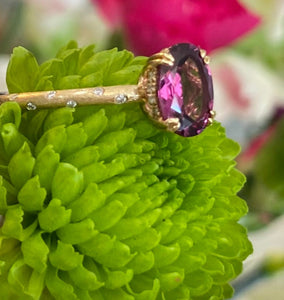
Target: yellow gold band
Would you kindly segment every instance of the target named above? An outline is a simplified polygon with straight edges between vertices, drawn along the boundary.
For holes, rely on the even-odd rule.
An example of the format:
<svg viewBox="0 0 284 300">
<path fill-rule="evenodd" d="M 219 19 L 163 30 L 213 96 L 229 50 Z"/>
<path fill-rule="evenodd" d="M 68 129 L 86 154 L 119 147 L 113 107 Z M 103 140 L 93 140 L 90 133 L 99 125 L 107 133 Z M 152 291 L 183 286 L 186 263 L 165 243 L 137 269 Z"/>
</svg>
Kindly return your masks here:
<svg viewBox="0 0 284 300">
<path fill-rule="evenodd" d="M 75 89 L 52 91 L 48 91 L 30 92 L 15 94 L 0 95 L 0 104 L 10 101 L 17 102 L 22 108 L 26 108 L 28 110 L 32 110 L 46 108 L 65 107 L 63 106 L 75 107 L 78 105 L 83 105 L 106 104 L 111 103 L 120 104 L 141 99 L 138 93 L 137 85 L 123 85 L 119 86 L 99 87 L 91 88 Z"/>
</svg>

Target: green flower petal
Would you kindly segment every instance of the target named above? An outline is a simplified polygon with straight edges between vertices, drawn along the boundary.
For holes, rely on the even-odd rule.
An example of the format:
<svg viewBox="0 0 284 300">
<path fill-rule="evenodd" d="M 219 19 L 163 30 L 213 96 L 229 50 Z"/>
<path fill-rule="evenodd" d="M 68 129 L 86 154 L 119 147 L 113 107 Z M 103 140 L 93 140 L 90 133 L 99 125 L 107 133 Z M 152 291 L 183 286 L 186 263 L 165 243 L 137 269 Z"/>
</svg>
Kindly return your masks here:
<svg viewBox="0 0 284 300">
<path fill-rule="evenodd" d="M 46 197 L 46 191 L 45 189 L 40 187 L 39 177 L 37 176 L 36 176 L 32 178 L 26 181 L 26 182 L 19 192 L 18 195 L 18 202 L 22 205 L 24 210 L 29 211 L 39 211 L 43 208 L 43 204 Z"/>
<path fill-rule="evenodd" d="M 180 247 L 178 243 L 174 244 L 165 246 L 163 245 L 158 245 L 153 251 L 153 252 L 155 256 L 155 262 L 158 268 L 159 267 L 163 267 L 171 264 L 179 257 L 180 253 Z"/>
<path fill-rule="evenodd" d="M 47 145 L 38 155 L 35 162 L 34 170 L 34 174 L 38 175 L 40 183 L 41 186 L 45 188 L 47 192 L 50 192 L 53 178 L 59 164 L 60 158 L 59 154 L 57 154 L 54 150 L 52 145 Z"/>
<path fill-rule="evenodd" d="M 161 286 L 161 289 L 165 292 L 172 290 L 178 287 L 183 282 L 184 278 L 184 272 L 182 269 L 172 272 L 159 274 L 158 278 L 159 278 Z"/>
<path fill-rule="evenodd" d="M 28 51 L 22 47 L 15 47 L 11 59 L 8 65 L 7 78 L 6 78 L 10 93 L 26 92 L 34 90 L 36 83 L 38 79 L 39 68 L 36 60 L 32 54 Z"/>
<path fill-rule="evenodd" d="M 47 266 L 47 261 L 49 250 L 49 249 L 42 237 L 42 232 L 37 232 L 39 233 L 34 234 L 22 242 L 21 247 L 25 263 L 34 269 L 39 273 L 41 273 L 45 271 Z"/>
<path fill-rule="evenodd" d="M 14 299 L 39 299 L 42 293 L 45 286 L 45 273 L 39 273 L 34 270 L 32 271 L 30 267 L 26 265 L 24 259 L 18 259 L 13 265 L 10 270 L 8 275 L 8 279 L 9 283 L 13 286 L 16 291 L 17 289 L 18 296 L 13 296 Z"/>
<path fill-rule="evenodd" d="M 54 175 L 52 183 L 51 191 L 54 198 L 60 199 L 63 204 L 69 203 L 76 199 L 82 191 L 83 187 L 83 174 L 76 168 L 70 164 L 64 163 L 60 163 Z"/>
<path fill-rule="evenodd" d="M 64 243 L 77 244 L 83 243 L 91 238 L 98 233 L 94 228 L 94 222 L 90 219 L 84 219 L 83 221 L 75 223 L 70 223 L 61 228 L 57 230 L 57 234 L 58 236 Z"/>
<path fill-rule="evenodd" d="M 12 184 L 18 189 L 20 189 L 25 183 L 31 177 L 33 169 L 35 163 L 35 159 L 32 155 L 29 147 L 27 143 L 24 143 L 22 147 L 19 150 L 19 151 L 14 154 L 10 161 L 8 165 L 8 171 Z M 20 164 L 21 168 L 18 167 Z"/>
<path fill-rule="evenodd" d="M 98 289 L 104 285 L 104 283 L 100 282 L 97 278 L 95 274 L 87 269 L 81 265 L 76 268 L 68 272 L 71 278 L 75 285 L 84 290 L 90 290 L 90 291 Z"/>
<path fill-rule="evenodd" d="M 58 270 L 52 267 L 49 267 L 46 274 L 46 285 L 51 295 L 56 299 L 62 299 L 79 300 L 74 292 L 74 289 L 71 284 L 69 284 L 60 279 L 58 275 Z"/>
<path fill-rule="evenodd" d="M 64 125 L 60 125 L 52 128 L 51 129 L 46 131 L 41 137 L 37 143 L 35 150 L 36 155 L 37 155 L 48 145 L 52 145 L 55 152 L 60 153 L 62 150 L 65 144 L 67 138 L 65 126 Z"/>
<path fill-rule="evenodd" d="M 5 102 L 6 103 L 2 103 L 0 107 L 0 124 L 1 128 L 4 124 L 11 123 L 9 124 L 14 124 L 17 129 L 19 128 L 21 121 L 22 116 L 21 115 L 21 110 L 18 104 L 13 102 L 9 103 L 9 104 Z"/>
<path fill-rule="evenodd" d="M 97 112 L 89 116 L 83 120 L 83 128 L 87 135 L 87 139 L 86 143 L 87 145 L 91 145 L 101 134 L 107 125 L 108 121 L 107 117 L 105 115 L 105 111 L 102 109 Z"/>
<path fill-rule="evenodd" d="M 108 235 L 103 233 L 99 233 L 92 237 L 87 241 L 77 245 L 78 249 L 83 253 L 95 259 L 95 260 L 99 259 L 111 250 L 114 246 L 115 238 L 112 238 Z"/>
<path fill-rule="evenodd" d="M 64 162 L 71 164 L 79 169 L 81 169 L 83 167 L 98 161 L 99 157 L 100 157 L 99 153 L 98 148 L 97 146 L 88 146 L 90 147 L 85 147 L 79 150 L 74 152 L 65 158 L 64 157 Z"/>
<path fill-rule="evenodd" d="M 127 269 L 125 272 L 121 271 L 110 271 L 107 269 L 105 269 L 106 274 L 105 287 L 109 289 L 115 289 L 124 286 L 130 282 L 132 280 L 133 276 L 133 272 L 131 269 Z"/>
<path fill-rule="evenodd" d="M 56 250 L 50 253 L 49 256 L 49 260 L 52 265 L 56 268 L 66 271 L 73 269 L 77 267 L 81 264 L 83 260 L 83 256 L 76 252 L 74 248 L 71 244 L 68 244 L 62 243 L 59 239 Z"/>
<path fill-rule="evenodd" d="M 199 271 L 197 271 L 193 273 L 187 275 L 184 281 L 190 288 L 191 296 L 200 296 L 204 294 L 206 292 L 212 287 L 213 281 L 211 277 L 207 274 L 205 272 Z"/>
<path fill-rule="evenodd" d="M 91 216 L 92 220 L 94 221 L 95 225 L 98 230 L 103 231 L 111 227 L 121 219 L 125 213 L 127 209 L 120 201 L 112 201 L 100 209 L 95 211 Z"/>
<path fill-rule="evenodd" d="M 141 252 L 137 253 L 133 259 L 127 264 L 127 267 L 133 270 L 134 274 L 140 274 L 150 270 L 151 269 L 152 269 L 155 263 L 155 259 L 154 255 L 152 251 L 147 251 L 149 252 Z"/>
<path fill-rule="evenodd" d="M 41 211 L 38 215 L 38 219 L 41 229 L 47 232 L 52 232 L 64 226 L 70 222 L 71 216 L 71 210 L 64 207 L 59 199 L 54 198 L 50 202 L 46 208 Z"/>
<path fill-rule="evenodd" d="M 83 124 L 82 123 L 78 123 L 68 126 L 66 129 L 66 133 L 67 137 L 66 142 L 63 148 L 61 153 L 62 157 L 66 157 L 79 150 L 84 146 L 87 140 L 87 135 L 84 130 L 83 128 Z"/>
<path fill-rule="evenodd" d="M 79 221 L 83 219 L 88 216 L 91 212 L 99 208 L 104 205 L 106 197 L 106 195 L 99 189 L 97 184 L 95 183 L 90 183 L 86 188 L 82 195 L 77 199 L 70 204 L 69 207 L 72 211 L 72 212 L 71 220 L 74 222 Z M 92 216 L 91 218 L 94 220 Z M 97 225 L 96 223 L 96 227 L 98 227 Z"/>
<path fill-rule="evenodd" d="M 4 214 L 6 211 L 8 207 L 7 204 L 7 191 L 5 187 L 3 185 L 3 177 L 0 177 L 0 214 Z"/>
<path fill-rule="evenodd" d="M 14 206 L 10 206 L 6 212 L 5 217 L 5 221 L 1 229 L 2 234 L 6 235 L 7 236 L 12 237 L 21 241 L 23 241 L 31 235 L 35 230 L 37 226 L 37 220 L 36 220 L 30 225 L 25 228 L 24 228 L 22 223 L 23 221 L 24 212 L 20 205 L 12 205 Z"/>
<path fill-rule="evenodd" d="M 74 109 L 66 107 L 62 108 L 56 109 L 49 113 L 48 115 L 44 122 L 44 131 L 48 131 L 48 130 L 61 125 L 65 125 L 66 126 L 71 125 L 74 119 L 73 115 Z"/>
</svg>

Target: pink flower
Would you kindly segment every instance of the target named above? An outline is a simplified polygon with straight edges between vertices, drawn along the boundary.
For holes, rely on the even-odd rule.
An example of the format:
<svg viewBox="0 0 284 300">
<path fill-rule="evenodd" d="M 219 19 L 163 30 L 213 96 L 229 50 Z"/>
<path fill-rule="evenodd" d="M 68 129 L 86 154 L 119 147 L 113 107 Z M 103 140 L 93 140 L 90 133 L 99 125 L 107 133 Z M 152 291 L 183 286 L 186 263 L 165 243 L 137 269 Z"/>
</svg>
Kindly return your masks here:
<svg viewBox="0 0 284 300">
<path fill-rule="evenodd" d="M 190 42 L 200 46 L 210 52 L 215 49 L 229 44 L 253 28 L 260 22 L 260 18 L 247 11 L 237 0 L 154 0 L 145 0 L 141 1 L 133 0 L 91 0 L 98 4 L 103 13 L 112 25 L 116 26 L 120 25 L 124 30 L 128 44 L 136 54 L 150 55 L 160 50 L 160 49 L 179 42 Z"/>
</svg>

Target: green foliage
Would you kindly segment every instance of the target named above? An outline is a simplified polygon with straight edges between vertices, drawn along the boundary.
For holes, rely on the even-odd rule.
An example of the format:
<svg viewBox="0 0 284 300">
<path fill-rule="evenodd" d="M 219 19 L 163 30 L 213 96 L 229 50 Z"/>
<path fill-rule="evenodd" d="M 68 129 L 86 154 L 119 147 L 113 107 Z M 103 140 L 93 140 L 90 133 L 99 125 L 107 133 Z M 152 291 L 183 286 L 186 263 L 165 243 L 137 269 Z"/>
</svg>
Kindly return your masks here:
<svg viewBox="0 0 284 300">
<path fill-rule="evenodd" d="M 21 111 L 17 104 L 11 102 L 0 105 L 0 179 L 0 211 L 6 217 L 0 232 L 0 270 L 1 298 L 6 299 L 74 299 L 131 300 L 222 299 L 232 297 L 232 290 L 228 283 L 241 272 L 242 261 L 251 253 L 252 249 L 244 228 L 236 222 L 248 211 L 244 201 L 236 196 L 244 181 L 244 176 L 235 169 L 233 160 L 239 151 L 239 145 L 225 137 L 224 129 L 216 122 L 197 137 L 185 138 L 155 127 L 143 112 L 140 104 L 112 105 L 53 109 L 37 111 Z M 114 49 L 95 53 L 93 45 L 79 49 L 75 42 L 71 42 L 59 51 L 58 56 L 39 66 L 31 53 L 20 47 L 15 49 L 8 68 L 7 81 L 10 92 L 15 92 L 136 83 L 147 58 L 134 58 L 131 53 Z"/>
</svg>

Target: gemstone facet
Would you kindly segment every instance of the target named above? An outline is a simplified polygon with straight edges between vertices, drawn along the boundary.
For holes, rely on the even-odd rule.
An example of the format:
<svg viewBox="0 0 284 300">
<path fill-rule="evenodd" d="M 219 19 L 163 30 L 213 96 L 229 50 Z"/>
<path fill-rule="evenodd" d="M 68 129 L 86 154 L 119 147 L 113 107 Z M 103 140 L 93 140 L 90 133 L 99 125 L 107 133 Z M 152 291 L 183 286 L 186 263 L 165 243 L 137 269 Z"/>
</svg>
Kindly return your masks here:
<svg viewBox="0 0 284 300">
<path fill-rule="evenodd" d="M 115 96 L 115 100 L 114 98 L 116 104 L 121 104 L 125 103 L 128 99 L 127 95 L 123 94 L 119 94 Z"/>
<path fill-rule="evenodd" d="M 56 95 L 56 91 L 49 91 L 47 95 L 47 99 L 49 100 L 53 99 Z"/>
<path fill-rule="evenodd" d="M 104 89 L 101 87 L 96 87 L 93 91 L 94 94 L 98 96 L 102 96 L 104 93 Z"/>
<path fill-rule="evenodd" d="M 26 104 L 26 108 L 28 111 L 32 111 L 37 109 L 36 105 L 31 102 L 29 102 Z"/>
<path fill-rule="evenodd" d="M 77 102 L 74 100 L 71 99 L 67 101 L 66 104 L 67 107 L 74 108 L 77 106 Z"/>
<path fill-rule="evenodd" d="M 180 125 L 176 133 L 186 137 L 193 136 L 201 133 L 208 124 L 211 117 L 211 113 L 213 106 L 213 89 L 212 78 L 208 67 L 201 56 L 200 49 L 194 45 L 184 43 L 175 45 L 168 49 L 174 60 L 173 67 L 162 63 L 158 68 L 158 90 L 157 92 L 158 104 L 162 119 L 165 121 L 174 118 L 178 118 Z"/>
</svg>

